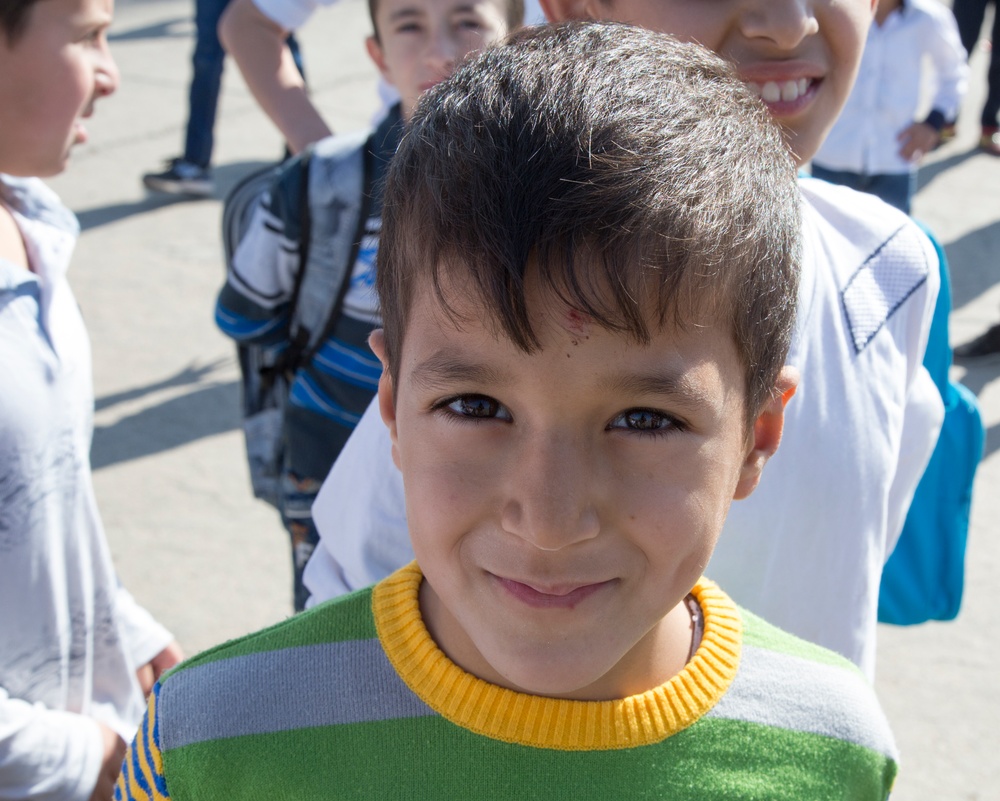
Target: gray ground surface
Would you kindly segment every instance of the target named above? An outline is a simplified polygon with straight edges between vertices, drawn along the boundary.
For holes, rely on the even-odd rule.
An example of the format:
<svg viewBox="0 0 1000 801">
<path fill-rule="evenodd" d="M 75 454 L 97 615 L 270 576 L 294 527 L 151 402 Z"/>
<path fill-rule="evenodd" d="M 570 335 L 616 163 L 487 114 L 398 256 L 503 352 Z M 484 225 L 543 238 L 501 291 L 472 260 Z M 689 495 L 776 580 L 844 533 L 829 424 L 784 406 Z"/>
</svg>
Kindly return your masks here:
<svg viewBox="0 0 1000 801">
<path fill-rule="evenodd" d="M 71 276 L 93 338 L 98 412 L 93 453 L 97 492 L 120 574 L 133 593 L 174 631 L 189 653 L 281 619 L 290 613 L 290 555 L 276 514 L 250 496 L 237 415 L 237 376 L 232 347 L 214 328 L 211 309 L 223 275 L 219 239 L 220 200 L 178 202 L 145 196 L 139 176 L 181 149 L 191 46 L 191 3 L 180 0 L 126 0 L 120 3 L 111 40 L 124 78 L 118 95 L 101 103 L 90 125 L 92 143 L 76 153 L 71 170 L 51 183 L 80 217 L 84 230 Z M 1000 798 L 1000 719 L 998 597 L 1000 504 L 1000 359 L 958 373 L 979 396 L 988 428 L 987 455 L 977 479 L 964 606 L 957 622 L 880 631 L 878 689 L 903 751 L 903 772 L 894 797 L 903 801 Z M 954 283 L 953 341 L 962 343 L 1000 316 L 1000 160 L 971 150 L 983 91 L 984 53 L 974 54 L 975 82 L 957 140 L 935 154 L 925 169 L 915 214 L 930 224 L 948 248 Z M 376 107 L 375 75 L 364 54 L 365 10 L 361 0 L 346 0 L 318 14 L 301 34 L 315 100 L 338 130 L 363 126 Z M 249 168 L 278 156 L 283 145 L 230 65 L 222 99 L 216 149 L 218 196 Z"/>
</svg>

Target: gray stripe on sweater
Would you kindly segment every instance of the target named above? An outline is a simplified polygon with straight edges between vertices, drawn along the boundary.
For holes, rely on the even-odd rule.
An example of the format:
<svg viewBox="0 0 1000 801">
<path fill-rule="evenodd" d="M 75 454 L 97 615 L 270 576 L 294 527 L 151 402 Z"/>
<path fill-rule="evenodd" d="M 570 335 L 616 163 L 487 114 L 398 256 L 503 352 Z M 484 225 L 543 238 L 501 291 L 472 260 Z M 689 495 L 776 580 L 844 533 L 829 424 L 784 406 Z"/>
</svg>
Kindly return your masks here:
<svg viewBox="0 0 1000 801">
<path fill-rule="evenodd" d="M 409 690 L 390 665 L 377 639 L 300 646 L 224 659 L 181 670 L 164 683 L 158 700 L 163 750 L 215 739 L 330 725 L 426 716 L 437 714 Z"/>
<path fill-rule="evenodd" d="M 737 720 L 836 738 L 862 746 L 892 758 L 897 759 L 897 750 L 891 730 L 878 702 L 874 690 L 862 676 L 848 667 L 826 664 L 744 644 L 739 670 L 731 688 L 710 712 L 708 716 Z"/>
</svg>

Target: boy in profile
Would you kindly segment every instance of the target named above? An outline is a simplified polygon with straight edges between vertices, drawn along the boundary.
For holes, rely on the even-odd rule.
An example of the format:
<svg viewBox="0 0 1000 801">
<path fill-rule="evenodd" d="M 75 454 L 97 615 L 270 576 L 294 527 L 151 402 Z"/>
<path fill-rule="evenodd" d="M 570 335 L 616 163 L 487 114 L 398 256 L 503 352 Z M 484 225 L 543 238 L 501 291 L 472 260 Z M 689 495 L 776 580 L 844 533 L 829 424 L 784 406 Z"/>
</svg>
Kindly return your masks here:
<svg viewBox="0 0 1000 801">
<path fill-rule="evenodd" d="M 699 47 L 623 25 L 599 24 L 530 29 L 477 56 L 424 98 L 388 172 L 377 281 L 385 327 L 371 341 L 384 366 L 378 397 L 403 477 L 415 562 L 371 588 L 316 607 L 286 622 L 202 654 L 159 683 L 119 784 L 121 798 L 454 798 L 885 799 L 896 771 L 891 733 L 868 684 L 850 663 L 770 627 L 702 577 L 731 501 L 751 494 L 781 435 L 784 403 L 795 388 L 795 373 L 784 366 L 794 318 L 799 252 L 799 196 L 792 162 L 766 112 L 722 60 Z"/>
<path fill-rule="evenodd" d="M 374 282 L 382 204 L 381 191 L 385 170 L 422 92 L 450 75 L 461 60 L 521 24 L 523 0 L 368 0 L 373 34 L 366 39 L 367 52 L 387 83 L 398 91 L 400 98 L 375 130 L 328 137 L 283 167 L 269 193 L 265 195 L 234 255 L 228 279 L 217 300 L 216 321 L 222 332 L 239 342 L 282 349 L 290 379 L 289 397 L 283 420 L 284 462 L 281 466 L 277 504 L 291 543 L 294 609 L 301 612 L 308 597 L 301 575 L 318 539 L 310 508 L 324 478 L 377 388 L 381 367 L 366 344 L 370 333 L 381 324 Z"/>
<path fill-rule="evenodd" d="M 114 0 L 0 0 L 0 363 L 5 377 L 0 383 L 0 798 L 42 801 L 110 801 L 128 740 L 134 735 L 155 678 L 179 662 L 183 654 L 171 634 L 134 600 L 118 579 L 97 506 L 90 465 L 94 407 L 92 357 L 87 329 L 67 276 L 80 227 L 76 218 L 42 180 L 65 171 L 75 147 L 88 141 L 90 116 L 119 86 L 119 74 L 106 37 L 114 15 Z"/>
</svg>

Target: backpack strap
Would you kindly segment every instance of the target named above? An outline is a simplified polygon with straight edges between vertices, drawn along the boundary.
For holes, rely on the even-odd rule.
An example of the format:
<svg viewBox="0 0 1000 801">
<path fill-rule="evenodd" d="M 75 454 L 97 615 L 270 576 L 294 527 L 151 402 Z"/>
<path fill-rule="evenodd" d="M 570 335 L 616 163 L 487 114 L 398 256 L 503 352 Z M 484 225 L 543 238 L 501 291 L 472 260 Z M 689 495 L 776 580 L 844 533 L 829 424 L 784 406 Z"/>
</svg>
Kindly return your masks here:
<svg viewBox="0 0 1000 801">
<path fill-rule="evenodd" d="M 307 187 L 308 202 L 303 205 L 302 233 L 300 240 L 300 266 L 291 314 L 290 335 L 295 349 L 293 369 L 298 369 L 307 364 L 329 335 L 339 318 L 364 232 L 364 225 L 370 209 L 370 130 L 359 133 L 328 137 L 315 145 L 309 165 Z"/>
</svg>

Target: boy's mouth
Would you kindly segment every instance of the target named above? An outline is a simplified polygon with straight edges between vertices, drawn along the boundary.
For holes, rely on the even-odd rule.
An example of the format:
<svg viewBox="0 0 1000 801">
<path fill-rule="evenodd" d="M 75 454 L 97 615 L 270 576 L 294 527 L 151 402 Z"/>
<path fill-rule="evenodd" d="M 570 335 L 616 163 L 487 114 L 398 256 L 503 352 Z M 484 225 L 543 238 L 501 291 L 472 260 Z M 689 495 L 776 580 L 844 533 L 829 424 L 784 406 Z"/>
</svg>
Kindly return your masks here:
<svg viewBox="0 0 1000 801">
<path fill-rule="evenodd" d="M 779 81 L 768 81 L 763 84 L 751 81 L 746 84 L 750 90 L 768 104 L 783 102 L 793 102 L 806 94 L 812 82 L 809 78 L 800 78 L 796 80 Z"/>
<path fill-rule="evenodd" d="M 564 608 L 571 609 L 584 600 L 602 589 L 614 583 L 614 579 L 596 583 L 577 585 L 568 585 L 548 587 L 537 587 L 530 584 L 506 578 L 495 576 L 501 587 L 516 598 L 530 606 L 541 608 Z"/>
</svg>

